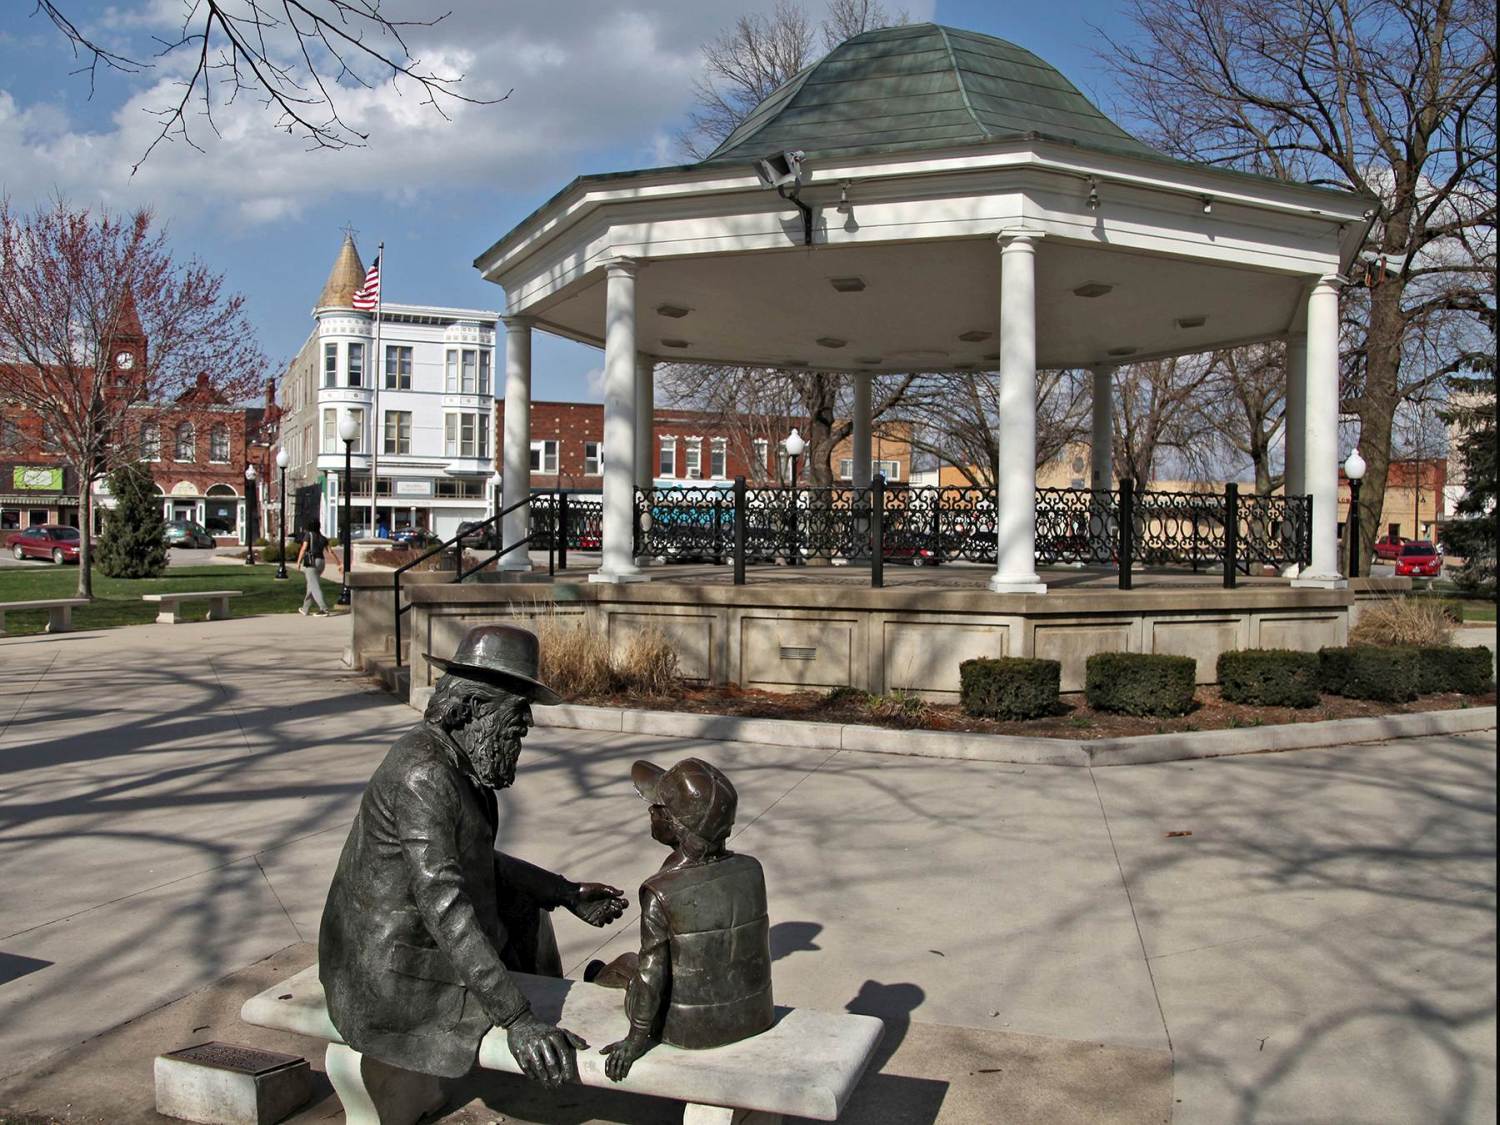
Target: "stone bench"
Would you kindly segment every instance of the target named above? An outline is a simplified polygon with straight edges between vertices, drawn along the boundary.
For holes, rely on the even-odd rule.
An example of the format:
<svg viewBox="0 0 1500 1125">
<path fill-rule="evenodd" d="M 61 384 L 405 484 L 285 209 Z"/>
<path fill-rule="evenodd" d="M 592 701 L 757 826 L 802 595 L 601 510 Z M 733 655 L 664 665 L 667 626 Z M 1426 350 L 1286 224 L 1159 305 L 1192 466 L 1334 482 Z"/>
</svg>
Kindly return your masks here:
<svg viewBox="0 0 1500 1125">
<path fill-rule="evenodd" d="M 884 1024 L 870 1016 L 778 1008 L 776 1025 L 759 1036 L 713 1050 L 690 1051 L 659 1044 L 635 1062 L 625 1081 L 610 1082 L 599 1047 L 624 1037 L 628 1029 L 621 991 L 576 981 L 512 973 L 537 1015 L 581 1035 L 591 1046 L 577 1055 L 580 1084 L 662 1097 L 685 1103 L 683 1125 L 777 1125 L 784 1114 L 829 1121 L 838 1119 L 881 1039 Z M 327 1074 L 344 1107 L 347 1125 L 408 1125 L 439 1106 L 443 1098 L 437 1079 L 391 1067 L 363 1056 L 343 1044 L 328 1015 L 316 964 L 245 1002 L 240 1019 L 249 1024 L 302 1034 L 330 1042 L 325 1057 Z M 495 1028 L 482 1039 L 476 1063 L 480 1068 L 514 1074 L 522 1073 L 509 1051 L 505 1031 Z"/>
<path fill-rule="evenodd" d="M 31 610 L 47 610 L 49 617 L 46 631 L 50 633 L 68 632 L 72 630 L 71 612 L 73 608 L 90 604 L 90 598 L 69 598 L 67 599 L 49 599 L 18 602 L 0 603 L 0 636 L 6 635 L 5 618 L 7 612 L 19 612 Z"/>
<path fill-rule="evenodd" d="M 220 620 L 229 618 L 229 599 L 241 596 L 243 591 L 233 590 L 221 591 L 196 591 L 142 595 L 143 601 L 157 603 L 159 607 L 156 623 L 176 624 L 186 620 L 181 611 L 181 603 L 204 600 L 209 602 L 207 620 Z"/>
</svg>

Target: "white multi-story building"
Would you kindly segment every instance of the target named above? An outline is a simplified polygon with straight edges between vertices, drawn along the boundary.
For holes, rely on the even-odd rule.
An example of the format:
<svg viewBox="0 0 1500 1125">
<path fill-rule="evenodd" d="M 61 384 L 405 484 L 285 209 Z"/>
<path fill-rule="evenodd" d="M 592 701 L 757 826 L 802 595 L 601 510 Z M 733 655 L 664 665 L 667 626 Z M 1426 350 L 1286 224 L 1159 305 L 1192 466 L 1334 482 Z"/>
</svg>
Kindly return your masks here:
<svg viewBox="0 0 1500 1125">
<path fill-rule="evenodd" d="M 375 313 L 354 310 L 351 298 L 362 282 L 365 270 L 351 237 L 346 237 L 313 314 L 317 324 L 281 379 L 282 435 L 289 457 L 287 490 L 302 489 L 304 514 L 314 485 L 325 532 L 342 526 L 345 449 L 339 423 L 346 412 L 355 419 L 358 434 L 350 449 L 352 524 L 357 534 L 417 527 L 449 538 L 463 521 L 484 519 L 493 511 L 494 351 L 498 312 L 385 303 L 376 342 Z M 375 506 L 371 497 L 371 464 L 375 465 Z"/>
</svg>

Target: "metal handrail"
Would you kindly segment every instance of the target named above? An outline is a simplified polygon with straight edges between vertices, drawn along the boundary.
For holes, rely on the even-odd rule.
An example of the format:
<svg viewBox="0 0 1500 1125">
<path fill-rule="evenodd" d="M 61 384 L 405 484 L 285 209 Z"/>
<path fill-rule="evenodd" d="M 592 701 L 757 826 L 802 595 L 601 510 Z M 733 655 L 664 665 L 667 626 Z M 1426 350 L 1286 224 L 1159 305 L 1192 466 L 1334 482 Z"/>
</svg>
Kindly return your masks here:
<svg viewBox="0 0 1500 1125">
<path fill-rule="evenodd" d="M 486 529 L 494 531 L 498 539 L 499 521 L 505 516 L 532 503 L 533 497 L 529 494 L 519 501 L 497 511 L 492 516 L 432 548 L 416 558 L 396 568 L 393 574 L 393 607 L 395 663 L 398 669 L 402 666 L 402 615 L 411 609 L 411 604 L 401 605 L 400 582 L 402 574 L 430 558 L 458 545 L 459 551 L 455 583 L 459 583 L 516 549 L 531 544 L 531 533 L 507 546 L 501 546 L 491 556 L 475 566 L 464 569 L 462 563 L 462 543 Z"/>
</svg>

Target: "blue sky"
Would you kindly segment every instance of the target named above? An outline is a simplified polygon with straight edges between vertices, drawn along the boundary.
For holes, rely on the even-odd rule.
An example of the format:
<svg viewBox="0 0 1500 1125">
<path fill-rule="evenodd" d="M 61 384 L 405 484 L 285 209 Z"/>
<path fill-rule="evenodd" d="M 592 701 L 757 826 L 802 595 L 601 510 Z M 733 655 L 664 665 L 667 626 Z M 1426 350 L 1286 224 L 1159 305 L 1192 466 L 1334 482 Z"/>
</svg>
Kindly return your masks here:
<svg viewBox="0 0 1500 1125">
<path fill-rule="evenodd" d="M 673 162 L 672 138 L 691 107 L 701 45 L 745 11 L 770 7 L 741 0 L 554 0 L 550 3 L 444 0 L 454 14 L 441 26 L 422 33 L 420 53 L 467 76 L 463 89 L 490 96 L 515 91 L 495 106 L 458 106 L 450 123 L 389 90 L 347 97 L 344 104 L 375 130 L 368 148 L 308 153 L 305 142 L 276 133 L 269 115 L 245 102 L 223 111 L 218 140 L 199 129 L 205 154 L 180 143 L 161 146 L 133 178 L 129 168 L 153 135 L 149 109 L 162 104 L 178 64 L 170 60 L 137 76 L 100 73 L 94 96 L 61 35 L 24 0 L 5 0 L 0 9 L 0 191 L 23 208 L 58 193 L 76 205 L 152 206 L 168 225 L 177 252 L 199 256 L 244 294 L 262 346 L 277 369 L 294 354 L 311 327 L 309 311 L 337 250 L 343 226 L 352 222 L 367 262 L 381 239 L 387 244 L 388 300 L 499 309 L 501 290 L 479 279 L 470 262 L 481 251 L 575 175 Z M 1108 113 L 1117 99 L 1103 35 L 1126 39 L 1133 33 L 1123 6 L 1095 0 L 1057 0 L 1040 6 L 961 0 L 920 0 L 904 5 L 913 16 L 996 35 L 1022 45 L 1055 65 Z M 169 29 L 185 0 L 63 0 L 73 22 L 128 50 Z M 597 399 L 597 350 L 541 336 L 535 355 L 536 398 Z M 392 0 L 386 10 L 425 13 L 434 7 L 419 0 Z M 808 0 L 810 14 L 821 17 L 821 0 Z"/>
</svg>

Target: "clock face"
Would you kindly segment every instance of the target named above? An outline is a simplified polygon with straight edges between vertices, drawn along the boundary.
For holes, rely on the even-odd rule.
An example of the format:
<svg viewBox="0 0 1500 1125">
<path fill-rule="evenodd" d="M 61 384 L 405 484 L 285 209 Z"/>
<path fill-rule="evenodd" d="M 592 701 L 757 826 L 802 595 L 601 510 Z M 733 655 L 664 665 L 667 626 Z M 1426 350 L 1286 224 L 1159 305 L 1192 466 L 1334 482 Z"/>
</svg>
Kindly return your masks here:
<svg viewBox="0 0 1500 1125">
<path fill-rule="evenodd" d="M 133 368 L 135 360 L 133 353 L 126 351 L 122 351 L 116 355 L 116 364 L 119 369 L 126 370 Z"/>
</svg>

